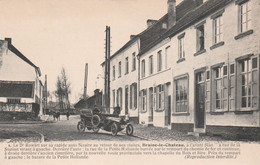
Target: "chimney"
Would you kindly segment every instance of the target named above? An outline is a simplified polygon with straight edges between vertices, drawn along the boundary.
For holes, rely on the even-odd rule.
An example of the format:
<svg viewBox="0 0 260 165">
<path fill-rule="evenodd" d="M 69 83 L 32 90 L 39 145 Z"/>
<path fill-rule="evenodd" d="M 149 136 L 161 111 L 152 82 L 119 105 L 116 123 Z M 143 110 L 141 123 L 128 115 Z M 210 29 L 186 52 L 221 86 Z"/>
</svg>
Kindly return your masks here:
<svg viewBox="0 0 260 165">
<path fill-rule="evenodd" d="M 148 28 L 159 21 L 156 20 L 148 19 L 147 22 L 147 28 Z"/>
<path fill-rule="evenodd" d="M 137 35 L 130 35 L 130 40 L 131 40 Z"/>
<path fill-rule="evenodd" d="M 168 28 L 169 28 L 173 27 L 176 23 L 176 0 L 168 0 L 167 5 L 168 3 Z"/>
<path fill-rule="evenodd" d="M 10 38 L 4 38 L 6 39 L 4 40 L 8 42 L 8 46 L 12 44 L 12 39 Z"/>
</svg>

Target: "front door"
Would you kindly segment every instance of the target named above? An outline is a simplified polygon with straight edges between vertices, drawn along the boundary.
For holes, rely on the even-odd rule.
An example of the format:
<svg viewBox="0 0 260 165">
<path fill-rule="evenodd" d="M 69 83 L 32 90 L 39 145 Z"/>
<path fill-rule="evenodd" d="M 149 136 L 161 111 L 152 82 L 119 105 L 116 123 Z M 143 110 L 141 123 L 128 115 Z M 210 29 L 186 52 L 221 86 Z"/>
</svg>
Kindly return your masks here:
<svg viewBox="0 0 260 165">
<path fill-rule="evenodd" d="M 195 122 L 195 128 L 204 128 L 205 122 L 205 79 L 204 72 L 200 72 L 196 74 L 196 105 Z"/>
</svg>

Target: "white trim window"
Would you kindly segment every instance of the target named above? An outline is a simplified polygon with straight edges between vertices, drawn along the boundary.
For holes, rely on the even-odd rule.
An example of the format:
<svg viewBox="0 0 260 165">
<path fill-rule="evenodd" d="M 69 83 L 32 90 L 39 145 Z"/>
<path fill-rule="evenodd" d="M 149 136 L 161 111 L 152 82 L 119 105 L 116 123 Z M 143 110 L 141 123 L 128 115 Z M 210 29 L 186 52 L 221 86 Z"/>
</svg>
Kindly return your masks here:
<svg viewBox="0 0 260 165">
<path fill-rule="evenodd" d="M 146 112 L 147 102 L 147 91 L 148 90 L 145 89 L 141 90 L 141 110 L 142 112 Z"/>
<path fill-rule="evenodd" d="M 134 84 L 130 85 L 130 109 L 136 109 L 137 107 L 137 83 L 132 83 Z"/>
<path fill-rule="evenodd" d="M 145 76 L 145 60 L 142 60 L 141 65 L 141 78 L 144 78 Z"/>
<path fill-rule="evenodd" d="M 153 73 L 153 55 L 149 56 L 149 74 L 152 75 Z"/>
<path fill-rule="evenodd" d="M 129 72 L 129 60 L 127 56 L 125 59 L 125 74 L 128 74 Z"/>
<path fill-rule="evenodd" d="M 136 56 L 135 52 L 133 53 L 132 54 L 132 71 L 135 71 L 136 69 Z"/>
<path fill-rule="evenodd" d="M 228 109 L 228 87 L 229 83 L 228 78 L 228 69 L 227 65 L 223 66 L 220 66 L 213 68 L 212 72 L 213 74 L 213 92 L 212 90 L 213 98 L 213 111 L 226 110 Z"/>
<path fill-rule="evenodd" d="M 158 85 L 156 89 L 156 110 L 164 110 L 164 106 L 165 102 L 164 103 L 165 97 L 165 92 L 164 85 Z"/>
<path fill-rule="evenodd" d="M 251 29 L 251 5 L 250 1 L 246 1 L 246 2 L 240 4 L 239 7 L 239 33 L 245 32 Z"/>
<path fill-rule="evenodd" d="M 113 80 L 115 80 L 115 66 L 113 66 L 113 73 L 112 71 L 113 76 Z"/>
<path fill-rule="evenodd" d="M 216 44 L 222 41 L 223 41 L 223 24 L 222 15 L 219 15 L 219 16 L 213 19 L 213 44 Z"/>
<path fill-rule="evenodd" d="M 157 52 L 157 70 L 158 72 L 162 70 L 162 51 L 161 50 Z"/>
<path fill-rule="evenodd" d="M 118 76 L 120 79 L 121 75 L 121 61 L 119 61 L 118 66 Z"/>
<path fill-rule="evenodd" d="M 119 108 L 122 109 L 122 88 L 119 88 L 117 91 L 117 106 L 121 107 Z"/>
<path fill-rule="evenodd" d="M 178 55 L 179 59 L 184 59 L 185 58 L 184 43 L 184 36 L 182 37 L 180 37 L 178 41 Z"/>
<path fill-rule="evenodd" d="M 196 28 L 197 42 L 196 46 L 197 48 L 197 52 L 204 50 L 205 46 L 204 48 L 204 40 L 205 42 L 204 35 L 204 25 L 205 24 L 201 25 Z"/>
<path fill-rule="evenodd" d="M 259 93 L 258 84 L 259 75 L 258 66 L 258 58 L 256 57 L 252 57 L 254 58 L 250 58 L 244 59 L 239 61 L 239 80 L 238 85 L 239 83 L 239 88 L 241 91 L 239 95 L 239 102 L 241 103 L 239 107 L 242 109 L 246 110 L 250 110 L 253 108 L 257 108 L 258 106 L 258 97 Z"/>
<path fill-rule="evenodd" d="M 188 76 L 183 76 L 177 79 L 175 79 L 175 97 L 176 105 L 175 112 L 177 113 L 181 113 L 188 112 Z"/>
</svg>

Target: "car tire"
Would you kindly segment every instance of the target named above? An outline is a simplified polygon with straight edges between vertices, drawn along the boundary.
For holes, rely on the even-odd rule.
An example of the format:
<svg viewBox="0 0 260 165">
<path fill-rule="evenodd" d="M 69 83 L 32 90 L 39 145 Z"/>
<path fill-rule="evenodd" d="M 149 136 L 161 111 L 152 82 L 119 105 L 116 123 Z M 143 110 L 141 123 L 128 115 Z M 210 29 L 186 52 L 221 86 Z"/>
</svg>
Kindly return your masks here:
<svg viewBox="0 0 260 165">
<path fill-rule="evenodd" d="M 93 115 L 91 121 L 92 126 L 96 128 L 98 128 L 101 122 L 101 119 L 99 115 Z"/>
<path fill-rule="evenodd" d="M 111 132 L 113 136 L 116 136 L 118 132 L 118 125 L 114 122 L 111 126 Z"/>
<path fill-rule="evenodd" d="M 128 136 L 132 136 L 134 131 L 134 129 L 132 124 L 128 124 L 126 128 L 126 133 Z"/>
<path fill-rule="evenodd" d="M 85 125 L 81 120 L 79 123 L 78 121 L 77 128 L 78 132 L 84 132 L 85 130 Z"/>
</svg>

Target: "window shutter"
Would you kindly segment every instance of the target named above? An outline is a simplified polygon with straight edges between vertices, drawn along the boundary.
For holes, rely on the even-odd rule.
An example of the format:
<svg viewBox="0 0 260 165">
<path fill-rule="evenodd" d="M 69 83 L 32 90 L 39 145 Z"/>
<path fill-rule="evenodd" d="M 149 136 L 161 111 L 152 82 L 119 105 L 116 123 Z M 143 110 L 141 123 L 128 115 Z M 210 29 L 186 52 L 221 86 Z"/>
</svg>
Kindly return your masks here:
<svg viewBox="0 0 260 165">
<path fill-rule="evenodd" d="M 130 109 L 132 109 L 132 100 L 133 90 L 132 92 L 133 88 L 132 90 L 133 86 L 134 85 L 130 85 Z"/>
<path fill-rule="evenodd" d="M 154 104 L 153 109 L 156 110 L 157 108 L 157 87 L 154 87 Z"/>
<path fill-rule="evenodd" d="M 162 104 L 161 102 L 162 108 L 161 107 L 162 111 L 165 107 L 165 85 L 161 85 L 162 89 L 162 93 L 161 91 L 162 95 L 161 93 L 162 100 Z"/>
<path fill-rule="evenodd" d="M 137 84 L 135 83 L 133 87 L 134 89 L 134 109 L 138 108 L 137 107 Z"/>
</svg>

